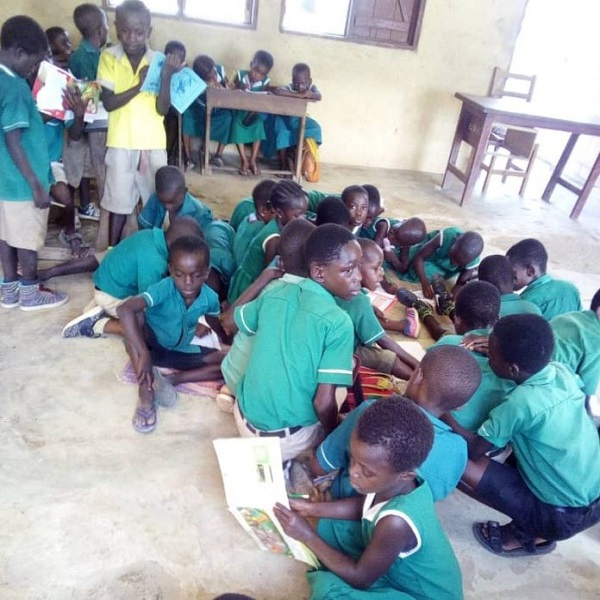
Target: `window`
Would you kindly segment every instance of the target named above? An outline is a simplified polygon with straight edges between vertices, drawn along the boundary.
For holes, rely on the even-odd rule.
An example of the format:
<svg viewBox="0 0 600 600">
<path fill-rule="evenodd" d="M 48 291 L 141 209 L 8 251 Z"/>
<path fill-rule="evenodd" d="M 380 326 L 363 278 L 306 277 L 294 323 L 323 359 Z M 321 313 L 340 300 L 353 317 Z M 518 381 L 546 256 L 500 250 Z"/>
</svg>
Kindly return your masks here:
<svg viewBox="0 0 600 600">
<path fill-rule="evenodd" d="M 143 0 L 145 4 L 153 14 L 169 16 L 244 27 L 255 27 L 257 0 Z M 105 8 L 114 9 L 124 1 L 122 0 L 104 0 Z"/>
<path fill-rule="evenodd" d="M 412 49 L 416 48 L 425 4 L 425 0 L 282 0 L 282 11 L 281 30 L 285 32 L 307 34 L 362 43 Z"/>
</svg>

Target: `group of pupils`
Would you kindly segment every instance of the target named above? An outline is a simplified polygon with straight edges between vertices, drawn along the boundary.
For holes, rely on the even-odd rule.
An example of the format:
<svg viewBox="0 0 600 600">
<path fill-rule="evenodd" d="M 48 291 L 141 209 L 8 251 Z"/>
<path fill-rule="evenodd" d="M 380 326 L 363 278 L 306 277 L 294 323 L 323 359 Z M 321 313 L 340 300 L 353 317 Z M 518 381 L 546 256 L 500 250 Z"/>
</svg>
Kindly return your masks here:
<svg viewBox="0 0 600 600">
<path fill-rule="evenodd" d="M 228 405 L 242 437 L 278 437 L 285 463 L 307 456 L 312 476 L 331 475 L 333 501 L 290 500 L 291 510 L 279 505 L 274 509 L 286 533 L 308 545 L 323 566 L 307 574 L 314 599 L 403 597 L 423 599 L 463 598 L 459 564 L 433 506 L 456 488 L 511 518 L 505 526 L 493 521 L 474 523 L 473 534 L 485 549 L 499 556 L 530 556 L 554 551 L 557 541 L 571 537 L 600 521 L 600 444 L 597 430 L 587 408 L 600 380 L 600 291 L 595 294 L 590 310 L 583 310 L 576 286 L 548 275 L 546 248 L 536 239 L 521 240 L 502 255 L 482 257 L 482 235 L 452 227 L 429 231 L 418 217 L 396 220 L 384 217 L 382 199 L 374 185 L 350 185 L 337 196 L 305 190 L 290 180 L 260 182 L 249 197 L 240 201 L 228 222 L 214 219 L 210 208 L 188 193 L 183 172 L 166 164 L 163 115 L 169 110 L 168 81 L 182 61 L 168 55 L 158 98 L 139 93 L 148 63 L 149 12 L 141 2 L 127 0 L 116 10 L 119 44 L 99 54 L 98 76 L 109 115 L 103 205 L 111 214 L 111 249 L 37 272 L 37 251 L 45 236 L 50 182 L 48 152 L 39 141 L 44 129 L 26 81 L 47 53 L 48 41 L 41 27 L 25 16 L 7 20 L 0 31 L 0 95 L 1 146 L 0 209 L 1 307 L 33 310 L 64 304 L 67 295 L 45 289 L 38 281 L 72 273 L 93 272 L 93 299 L 85 311 L 62 329 L 64 338 L 123 335 L 138 381 L 138 398 L 131 425 L 140 433 L 151 433 L 157 426 L 157 408 L 176 405 L 178 383 L 223 378 L 235 400 Z M 361 363 L 408 381 L 404 396 L 367 400 L 340 421 L 335 389 L 352 385 L 355 354 Z M 421 321 L 438 340 L 419 363 L 386 334 L 388 330 L 417 338 Z M 369 294 L 380 286 L 397 296 L 406 309 L 404 319 L 392 320 L 373 308 Z M 132 213 L 140 196 L 144 201 L 136 233 L 121 240 L 125 218 Z M 425 299 L 434 299 L 437 312 L 451 317 L 456 334 L 448 334 Z M 227 352 L 201 344 L 212 331 L 232 348 Z M 422 295 L 384 278 L 384 266 L 398 279 L 420 286 Z M 502 463 L 495 456 L 509 446 L 513 453 Z M 320 518 L 316 531 L 305 517 Z M 105 15 L 95 7 L 99 20 L 105 28 Z"/>
</svg>

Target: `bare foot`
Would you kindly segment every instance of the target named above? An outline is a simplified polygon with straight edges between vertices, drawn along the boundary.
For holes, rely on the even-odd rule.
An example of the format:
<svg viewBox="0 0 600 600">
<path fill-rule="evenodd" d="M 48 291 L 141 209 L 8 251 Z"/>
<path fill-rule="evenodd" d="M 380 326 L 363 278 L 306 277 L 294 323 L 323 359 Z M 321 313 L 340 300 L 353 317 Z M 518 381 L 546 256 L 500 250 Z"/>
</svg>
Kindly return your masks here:
<svg viewBox="0 0 600 600">
<path fill-rule="evenodd" d="M 249 168 L 253 175 L 258 175 L 260 174 L 260 170 L 256 162 L 255 161 L 251 161 L 249 167 Z"/>
<path fill-rule="evenodd" d="M 249 166 L 247 161 L 243 161 L 241 164 L 239 171 L 238 171 L 240 175 L 247 176 L 249 172 L 248 169 Z"/>
</svg>

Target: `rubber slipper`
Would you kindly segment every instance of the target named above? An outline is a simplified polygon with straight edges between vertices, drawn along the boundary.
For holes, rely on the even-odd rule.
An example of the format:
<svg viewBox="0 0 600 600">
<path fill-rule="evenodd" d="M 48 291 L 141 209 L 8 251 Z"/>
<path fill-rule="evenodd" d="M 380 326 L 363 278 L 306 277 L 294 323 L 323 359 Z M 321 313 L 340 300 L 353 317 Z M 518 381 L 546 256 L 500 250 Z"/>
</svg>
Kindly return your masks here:
<svg viewBox="0 0 600 600">
<path fill-rule="evenodd" d="M 473 523 L 472 528 L 473 534 L 478 543 L 489 552 L 498 556 L 511 557 L 528 557 L 547 554 L 553 551 L 556 547 L 556 541 L 547 541 L 537 545 L 531 550 L 521 547 L 509 550 L 503 549 L 499 522 L 494 521 L 488 521 L 487 523 L 479 522 Z M 483 529 L 484 525 L 487 526 L 488 537 L 484 536 Z"/>
<path fill-rule="evenodd" d="M 223 167 L 224 163 L 223 159 L 219 156 L 213 156 L 209 161 L 211 165 L 213 165 L 217 167 Z"/>
<path fill-rule="evenodd" d="M 133 417 L 140 417 L 143 421 L 142 425 L 137 424 L 132 420 L 132 426 L 137 433 L 148 434 L 154 431 L 157 425 L 157 419 L 156 408 L 154 405 L 147 410 L 137 406 Z"/>
<path fill-rule="evenodd" d="M 239 174 L 243 176 L 247 176 L 249 173 L 248 169 L 244 169 L 240 168 L 238 171 Z"/>
<path fill-rule="evenodd" d="M 153 367 L 153 386 L 155 402 L 160 406 L 167 409 L 172 409 L 178 404 L 178 393 L 174 386 L 165 378 L 158 368 Z"/>
</svg>

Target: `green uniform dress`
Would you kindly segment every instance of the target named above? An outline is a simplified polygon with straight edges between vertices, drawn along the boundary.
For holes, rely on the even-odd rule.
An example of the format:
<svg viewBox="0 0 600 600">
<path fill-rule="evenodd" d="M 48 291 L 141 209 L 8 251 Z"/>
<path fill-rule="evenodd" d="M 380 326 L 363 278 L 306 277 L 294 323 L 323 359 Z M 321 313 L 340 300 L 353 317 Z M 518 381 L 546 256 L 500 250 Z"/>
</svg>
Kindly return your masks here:
<svg viewBox="0 0 600 600">
<path fill-rule="evenodd" d="M 237 231 L 240 225 L 245 218 L 251 214 L 255 213 L 255 206 L 254 201 L 252 197 L 246 197 L 239 201 L 235 207 L 233 211 L 229 220 L 229 224 Z"/>
<path fill-rule="evenodd" d="M 387 517 L 398 517 L 407 523 L 417 539 L 417 545 L 412 549 L 399 555 L 385 574 L 373 583 L 368 590 L 355 589 L 329 570 L 319 570 L 307 573 L 311 591 L 311 600 L 368 600 L 374 598 L 382 600 L 461 600 L 463 596 L 461 571 L 457 559 L 436 515 L 430 488 L 426 482 L 417 479 L 418 487 L 408 494 L 395 497 L 386 502 L 374 504 L 374 493 L 365 497 L 361 522 L 327 519 L 320 519 L 318 531 L 322 538 L 333 547 L 357 559 L 369 544 L 379 521 Z"/>
<path fill-rule="evenodd" d="M 369 227 L 363 226 L 359 231 L 357 237 L 360 237 L 372 240 L 376 240 L 375 239 L 377 232 L 376 226 L 381 222 L 385 222 L 387 225 L 387 232 L 394 226 L 403 222 L 403 219 L 398 219 L 383 217 L 376 217 Z"/>
<path fill-rule="evenodd" d="M 253 113 L 247 111 L 237 110 L 233 112 L 229 139 L 229 143 L 240 144 L 244 144 L 251 143 L 255 141 L 264 140 L 266 136 L 265 131 L 263 118 L 261 114 Z M 270 78 L 266 77 L 263 81 L 251 83 L 249 79 L 249 70 L 242 70 L 237 73 L 238 80 L 250 86 L 249 92 L 263 92 L 270 82 Z"/>
<path fill-rule="evenodd" d="M 321 285 L 309 278 L 295 285 L 281 285 L 265 290 L 256 300 L 235 309 L 235 321 L 239 330 L 254 338 L 254 344 L 239 390 L 238 402 L 242 413 L 256 429 L 269 431 L 298 426 L 311 426 L 319 422 L 313 403 L 318 384 L 349 386 L 352 381 L 352 324 L 349 317 L 336 304 L 333 296 Z"/>
<path fill-rule="evenodd" d="M 261 230 L 253 239 L 248 248 L 240 265 L 239 265 L 232 278 L 228 296 L 229 303 L 232 304 L 258 277 L 265 267 L 265 249 L 267 244 L 272 238 L 276 238 L 280 236 L 279 224 L 277 219 L 273 219 L 261 229 Z"/>
<path fill-rule="evenodd" d="M 251 213 L 241 222 L 236 231 L 233 243 L 233 255 L 237 266 L 241 265 L 246 252 L 255 236 L 262 230 L 265 225 L 263 221 L 257 219 L 255 213 Z"/>
<path fill-rule="evenodd" d="M 507 397 L 504 402 L 494 409 L 478 431 L 479 435 L 497 447 L 502 447 L 511 442 L 519 471 L 528 487 L 538 499 L 548 504 L 561 507 L 587 507 L 600 496 L 600 448 L 597 429 L 585 409 L 584 395 L 580 389 L 574 376 L 567 367 L 559 363 L 551 362 L 546 367 L 517 386 Z"/>
<path fill-rule="evenodd" d="M 547 273 L 540 277 L 529 284 L 521 294 L 521 298 L 530 302 L 536 305 L 540 308 L 542 315 L 546 320 L 550 320 L 559 315 L 567 312 L 578 311 L 582 309 L 581 301 L 579 292 L 576 286 L 572 283 L 568 281 L 555 279 Z"/>
<path fill-rule="evenodd" d="M 153 193 L 149 198 L 141 213 L 138 217 L 138 224 L 141 229 L 157 227 L 166 229 L 169 224 L 165 222 L 167 212 L 164 206 L 160 201 L 157 194 Z M 213 221 L 213 214 L 211 208 L 207 206 L 199 200 L 188 193 L 186 193 L 181 207 L 177 214 L 177 217 L 187 216 L 193 218 L 200 226 L 203 229 Z"/>
<path fill-rule="evenodd" d="M 600 381 L 600 319 L 594 311 L 584 311 L 567 313 L 554 318 L 549 322 L 554 334 L 555 343 L 553 359 L 569 367 L 573 372 L 579 376 L 583 386 L 583 390 L 586 395 L 592 395 L 597 392 Z"/>
<path fill-rule="evenodd" d="M 514 382 L 497 377 L 490 367 L 488 358 L 477 352 L 472 352 L 480 367 L 482 374 L 481 383 L 471 398 L 461 408 L 451 411 L 451 414 L 460 425 L 471 432 L 476 432 L 494 408 L 503 402 L 507 394 L 516 387 Z M 459 345 L 465 336 L 461 335 L 445 335 L 431 347 L 447 345 Z M 489 335 L 490 329 L 477 329 L 468 331 L 465 335 Z"/>
<path fill-rule="evenodd" d="M 354 346 L 355 350 L 361 344 L 368 346 L 372 346 L 374 344 L 386 334 L 375 314 L 367 291 L 363 288 L 361 292 L 350 300 L 344 300 L 336 298 L 337 303 L 351 318 L 354 328 Z"/>
<path fill-rule="evenodd" d="M 235 233 L 233 229 L 227 222 L 219 220 L 214 220 L 203 228 L 204 238 L 210 249 L 210 262 L 211 268 L 215 269 L 219 274 L 224 284 L 228 285 L 231 278 L 236 269 L 236 264 L 233 253 L 233 245 Z"/>
<path fill-rule="evenodd" d="M 416 254 L 428 243 L 439 234 L 440 238 L 440 245 L 431 256 L 424 261 L 424 265 L 426 277 L 430 279 L 437 274 L 441 275 L 445 279 L 449 279 L 457 275 L 462 271 L 474 268 L 479 264 L 480 260 L 479 256 L 474 259 L 464 267 L 458 267 L 451 262 L 449 254 L 450 249 L 456 238 L 465 232 L 457 227 L 449 227 L 441 230 L 435 230 L 428 233 L 424 241 L 409 248 L 410 267 L 406 273 L 398 273 L 398 277 L 403 280 L 416 283 L 420 281 L 414 268 L 413 263 Z"/>
<path fill-rule="evenodd" d="M 517 314 L 532 314 L 541 315 L 541 311 L 538 306 L 522 298 L 519 294 L 513 293 L 501 294 L 500 314 L 500 318 L 510 315 Z"/>
</svg>

